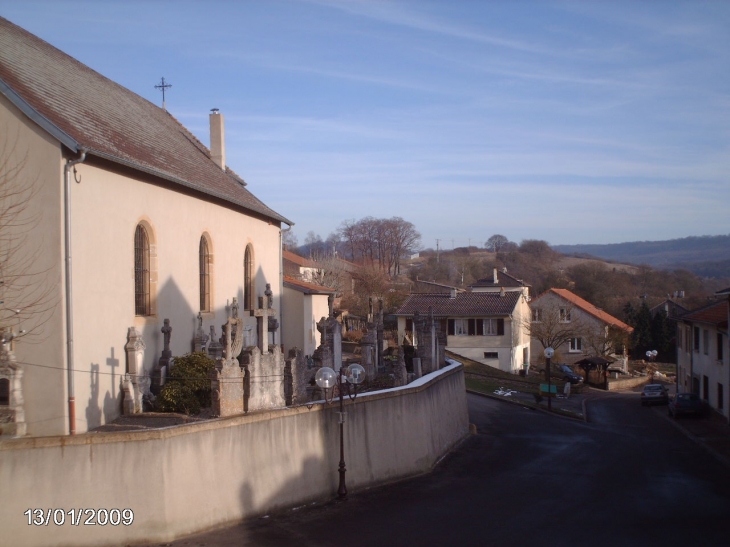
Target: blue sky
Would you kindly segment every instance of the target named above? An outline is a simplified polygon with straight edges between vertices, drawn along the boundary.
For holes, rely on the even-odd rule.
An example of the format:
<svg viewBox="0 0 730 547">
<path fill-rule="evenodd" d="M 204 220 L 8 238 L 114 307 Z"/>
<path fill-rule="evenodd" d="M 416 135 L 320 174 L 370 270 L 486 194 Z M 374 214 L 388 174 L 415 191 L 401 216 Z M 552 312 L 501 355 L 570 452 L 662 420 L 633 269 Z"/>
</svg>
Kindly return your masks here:
<svg viewBox="0 0 730 547">
<path fill-rule="evenodd" d="M 417 226 L 425 247 L 478 244 L 497 232 L 514 241 L 537 237 L 553 244 L 608 243 L 730 233 L 730 2 L 441 2 L 217 1 L 0 1 L 0 14 L 158 105 L 162 97 L 154 87 L 163 75 L 173 86 L 167 94 L 167 109 L 207 145 L 209 109 L 219 107 L 226 118 L 227 163 L 249 183 L 249 188 L 268 205 L 293 221 L 300 244 L 311 229 L 325 238 L 345 219 L 400 216 Z"/>
</svg>

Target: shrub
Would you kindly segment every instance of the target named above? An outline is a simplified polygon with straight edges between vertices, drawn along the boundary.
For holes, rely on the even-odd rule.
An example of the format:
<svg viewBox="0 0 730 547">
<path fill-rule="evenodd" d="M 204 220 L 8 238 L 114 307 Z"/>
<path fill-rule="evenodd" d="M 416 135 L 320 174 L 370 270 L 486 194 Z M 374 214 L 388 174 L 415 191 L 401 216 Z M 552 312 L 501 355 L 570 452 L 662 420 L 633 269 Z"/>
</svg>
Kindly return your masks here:
<svg viewBox="0 0 730 547">
<path fill-rule="evenodd" d="M 210 373 L 215 368 L 215 361 L 202 352 L 193 352 L 180 357 L 175 357 L 165 384 L 156 400 L 157 410 L 164 412 L 181 412 L 187 414 L 198 414 L 202 408 L 210 407 L 212 397 Z"/>
</svg>

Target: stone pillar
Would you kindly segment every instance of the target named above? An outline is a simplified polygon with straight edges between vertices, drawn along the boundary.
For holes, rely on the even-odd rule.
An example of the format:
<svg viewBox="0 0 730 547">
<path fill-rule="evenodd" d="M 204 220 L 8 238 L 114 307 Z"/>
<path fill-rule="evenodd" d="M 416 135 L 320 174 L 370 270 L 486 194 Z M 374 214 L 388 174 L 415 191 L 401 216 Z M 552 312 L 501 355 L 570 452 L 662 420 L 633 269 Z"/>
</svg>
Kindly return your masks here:
<svg viewBox="0 0 730 547">
<path fill-rule="evenodd" d="M 203 329 L 203 319 L 202 314 L 200 311 L 197 317 L 198 325 L 194 339 L 194 343 L 193 348 L 195 352 L 206 352 L 206 348 L 209 337 L 205 333 Z"/>
</svg>

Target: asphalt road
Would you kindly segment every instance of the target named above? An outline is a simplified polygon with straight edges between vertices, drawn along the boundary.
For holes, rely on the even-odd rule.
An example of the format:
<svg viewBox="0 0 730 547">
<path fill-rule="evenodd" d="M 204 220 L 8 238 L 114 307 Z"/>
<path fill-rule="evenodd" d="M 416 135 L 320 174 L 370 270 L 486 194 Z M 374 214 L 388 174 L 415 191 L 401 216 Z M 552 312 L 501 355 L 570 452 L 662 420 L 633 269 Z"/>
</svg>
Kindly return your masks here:
<svg viewBox="0 0 730 547">
<path fill-rule="evenodd" d="M 641 408 L 638 393 L 608 394 L 587 404 L 590 424 L 558 417 L 474 395 L 468 396 L 471 423 L 477 424 L 478 434 L 469 438 L 429 475 L 371 490 L 352 493 L 346 503 L 329 503 L 260 519 L 174 542 L 173 546 L 300 546 L 508 546 L 512 545 L 583 546 L 730 546 L 730 469 L 684 435 L 665 418 L 665 407 Z"/>
</svg>

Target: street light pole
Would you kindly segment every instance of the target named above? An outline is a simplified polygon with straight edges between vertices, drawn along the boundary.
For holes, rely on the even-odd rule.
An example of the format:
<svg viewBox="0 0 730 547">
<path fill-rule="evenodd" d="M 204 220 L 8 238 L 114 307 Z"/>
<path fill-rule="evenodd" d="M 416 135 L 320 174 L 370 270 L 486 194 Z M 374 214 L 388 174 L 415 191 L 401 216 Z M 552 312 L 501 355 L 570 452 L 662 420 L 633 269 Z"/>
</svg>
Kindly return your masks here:
<svg viewBox="0 0 730 547">
<path fill-rule="evenodd" d="M 551 386 L 551 359 L 554 354 L 554 350 L 551 346 L 544 349 L 544 355 L 546 358 L 546 370 L 548 390 L 548 411 L 551 412 L 551 401 L 552 397 Z"/>
<path fill-rule="evenodd" d="M 337 385 L 339 393 L 339 437 L 340 459 L 338 468 L 339 476 L 338 499 L 343 500 L 347 500 L 346 475 L 346 466 L 344 456 L 344 425 L 346 414 L 344 411 L 344 392 L 346 388 L 351 401 L 355 399 L 357 395 L 357 385 L 363 382 L 365 378 L 365 368 L 358 364 L 351 364 L 347 369 L 345 375 L 345 369 L 341 365 L 338 373 L 329 367 L 323 367 L 315 374 L 315 381 L 319 387 L 325 389 L 325 404 L 331 404 L 333 400 L 327 400 L 327 389 L 332 388 Z M 350 393 L 350 385 L 354 386 L 353 393 Z"/>
</svg>

